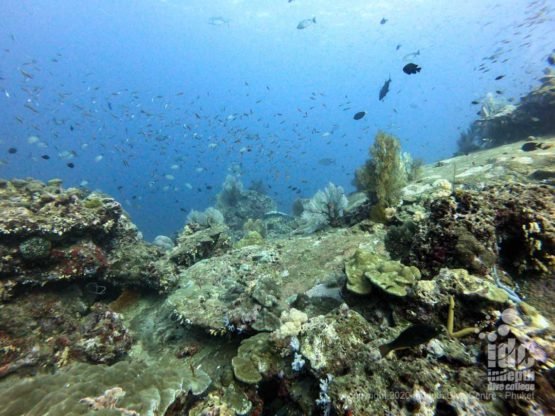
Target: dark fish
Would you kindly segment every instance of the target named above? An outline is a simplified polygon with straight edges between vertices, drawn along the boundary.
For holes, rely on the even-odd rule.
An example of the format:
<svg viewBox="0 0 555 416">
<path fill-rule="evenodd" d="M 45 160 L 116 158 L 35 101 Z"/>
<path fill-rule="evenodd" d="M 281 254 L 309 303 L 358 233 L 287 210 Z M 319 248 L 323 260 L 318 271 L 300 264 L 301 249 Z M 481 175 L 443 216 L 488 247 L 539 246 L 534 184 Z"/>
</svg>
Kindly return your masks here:
<svg viewBox="0 0 555 416">
<path fill-rule="evenodd" d="M 537 149 L 541 147 L 535 142 L 526 142 L 528 143 L 524 143 L 521 147 L 521 150 L 526 152 L 538 150 Z"/>
<path fill-rule="evenodd" d="M 439 334 L 440 330 L 436 327 L 424 324 L 417 324 L 409 327 L 402 332 L 400 334 L 396 339 L 379 347 L 380 352 L 383 358 L 390 352 L 396 350 L 414 347 L 427 342 Z"/>
<path fill-rule="evenodd" d="M 496 77 L 495 80 L 500 80 L 504 78 L 504 75 L 500 75 Z"/>
<path fill-rule="evenodd" d="M 323 158 L 318 161 L 318 163 L 321 165 L 325 166 L 329 166 L 336 163 L 336 160 L 332 158 Z M 297 189 L 294 187 L 290 188 L 293 189 Z"/>
<path fill-rule="evenodd" d="M 70 162 L 68 164 L 67 162 L 67 167 L 72 168 L 72 170 L 75 166 L 74 163 Z"/>
<path fill-rule="evenodd" d="M 470 102 L 472 103 L 471 104 L 475 105 L 479 104 L 479 101 L 475 100 L 474 100 Z"/>
<path fill-rule="evenodd" d="M 8 149 L 8 153 L 11 154 L 13 154 L 17 153 L 17 148 L 13 147 L 11 147 Z"/>
<path fill-rule="evenodd" d="M 45 160 L 49 160 L 50 158 L 50 156 L 46 154 L 44 155 L 42 155 L 41 158 Z"/>
<path fill-rule="evenodd" d="M 24 78 L 28 79 L 32 79 L 33 77 L 33 75 L 21 69 L 20 68 L 20 72 L 24 77 Z"/>
<path fill-rule="evenodd" d="M 388 93 L 389 91 L 389 86 L 391 82 L 391 78 L 389 78 L 384 84 L 381 88 L 379 94 L 379 100 L 382 101 Z"/>
<path fill-rule="evenodd" d="M 396 50 L 399 50 L 400 49 L 402 45 L 400 44 L 399 43 L 396 47 Z"/>
<path fill-rule="evenodd" d="M 312 24 L 316 24 L 316 19 L 315 17 L 311 19 L 305 19 L 299 22 L 297 26 L 297 29 L 301 30 L 306 28 L 312 25 Z"/>
<path fill-rule="evenodd" d="M 403 72 L 410 75 L 411 74 L 415 74 L 420 72 L 421 70 L 421 69 L 418 65 L 413 63 L 409 63 L 403 67 Z"/>
<path fill-rule="evenodd" d="M 35 113 L 39 113 L 39 111 L 30 104 L 25 102 L 24 107 L 30 110 Z"/>
<path fill-rule="evenodd" d="M 540 149 L 544 150 L 549 148 L 550 146 L 543 143 L 537 142 L 526 142 L 521 146 L 521 150 L 526 152 L 533 151 Z"/>
<path fill-rule="evenodd" d="M 384 25 L 388 20 L 389 19 L 383 18 L 382 18 L 380 22 L 381 25 Z"/>
<path fill-rule="evenodd" d="M 366 114 L 366 112 L 362 111 L 361 112 L 357 112 L 353 117 L 354 120 L 359 120 L 363 118 Z"/>
</svg>

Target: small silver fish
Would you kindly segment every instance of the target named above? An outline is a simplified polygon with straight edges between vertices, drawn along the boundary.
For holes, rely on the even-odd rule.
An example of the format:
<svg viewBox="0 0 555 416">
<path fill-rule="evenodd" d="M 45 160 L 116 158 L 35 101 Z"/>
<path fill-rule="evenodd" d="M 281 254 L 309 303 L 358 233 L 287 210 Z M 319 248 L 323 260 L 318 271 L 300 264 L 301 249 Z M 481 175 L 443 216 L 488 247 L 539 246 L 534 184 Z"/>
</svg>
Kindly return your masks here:
<svg viewBox="0 0 555 416">
<path fill-rule="evenodd" d="M 312 25 L 312 24 L 316 24 L 316 19 L 315 17 L 311 19 L 305 19 L 299 22 L 297 26 L 297 29 L 301 30 L 306 28 Z"/>
<path fill-rule="evenodd" d="M 229 25 L 230 21 L 231 20 L 220 16 L 214 16 L 209 19 L 208 22 L 210 25 L 217 26 L 225 25 L 225 24 Z"/>
<path fill-rule="evenodd" d="M 420 55 L 420 50 L 416 50 L 418 51 L 414 52 L 404 55 L 402 59 L 406 62 L 411 60 Z"/>
</svg>

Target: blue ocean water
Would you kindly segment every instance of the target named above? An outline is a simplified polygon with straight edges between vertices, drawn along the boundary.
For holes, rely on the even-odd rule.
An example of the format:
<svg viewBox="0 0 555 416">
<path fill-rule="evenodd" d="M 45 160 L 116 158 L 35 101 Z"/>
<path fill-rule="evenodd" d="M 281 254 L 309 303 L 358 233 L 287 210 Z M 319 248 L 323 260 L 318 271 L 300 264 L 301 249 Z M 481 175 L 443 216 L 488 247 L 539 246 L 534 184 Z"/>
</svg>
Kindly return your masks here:
<svg viewBox="0 0 555 416">
<path fill-rule="evenodd" d="M 245 186 L 260 179 L 284 212 L 298 196 L 308 197 L 331 181 L 350 190 L 354 170 L 363 163 L 377 130 L 381 129 L 399 136 L 404 150 L 428 163 L 454 154 L 458 138 L 476 116 L 479 106 L 471 103 L 490 93 L 515 101 L 537 84 L 555 37 L 555 11 L 551 1 L 460 1 L 268 0 L 202 1 L 198 0 L 136 1 L 2 0 L 0 20 L 0 177 L 63 178 L 65 186 L 84 186 L 106 192 L 120 201 L 149 240 L 158 234 L 171 235 L 183 226 L 188 211 L 214 205 L 216 195 L 230 168 L 240 172 Z M 421 73 L 407 75 L 401 70 L 410 61 L 422 67 Z M 390 91 L 383 101 L 377 99 L 381 86 L 391 77 Z M 316 22 L 301 30 L 296 28 L 300 21 L 315 18 Z M 353 120 L 354 113 L 365 110 L 362 120 Z"/>
</svg>

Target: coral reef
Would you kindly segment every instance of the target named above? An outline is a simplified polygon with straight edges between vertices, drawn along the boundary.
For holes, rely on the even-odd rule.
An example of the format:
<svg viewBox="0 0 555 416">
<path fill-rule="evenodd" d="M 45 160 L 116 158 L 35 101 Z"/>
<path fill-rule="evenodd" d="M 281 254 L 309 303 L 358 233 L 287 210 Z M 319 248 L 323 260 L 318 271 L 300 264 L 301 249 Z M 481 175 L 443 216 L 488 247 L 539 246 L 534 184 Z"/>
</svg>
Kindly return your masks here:
<svg viewBox="0 0 555 416">
<path fill-rule="evenodd" d="M 450 269 L 444 268 L 431 280 L 421 280 L 415 283 L 413 292 L 416 299 L 431 306 L 436 305 L 445 305 L 449 303 L 448 296 L 455 295 L 468 300 L 472 299 L 476 299 L 491 305 L 492 303 L 502 305 L 509 300 L 509 294 L 503 289 L 497 286 L 492 277 L 486 276 L 479 277 L 469 274 L 465 269 Z"/>
<path fill-rule="evenodd" d="M 551 414 L 555 408 L 555 351 L 552 301 L 554 245 L 554 195 L 551 187 L 534 183 L 537 169 L 548 170 L 554 154 L 547 137 L 542 146 L 517 144 L 504 150 L 451 159 L 422 169 L 416 181 L 398 192 L 387 223 L 370 221 L 368 208 L 378 195 L 358 193 L 346 197 L 338 186 L 321 191 L 327 224 L 319 233 L 297 235 L 290 232 L 299 219 L 270 208 L 257 190 L 244 190 L 237 176 L 227 179 L 220 200 L 226 224 L 190 221 L 175 240 L 160 237 L 157 244 L 147 244 L 116 201 L 104 195 L 77 190 L 62 190 L 59 180 L 45 184 L 27 179 L 0 182 L 0 204 L 12 217 L 0 219 L 0 391 L 3 400 L 0 416 L 61 414 L 186 415 L 299 415 L 456 414 L 498 415 Z M 496 389 L 493 376 L 499 367 L 523 375 L 533 394 L 508 395 Z M 399 156 L 399 164 L 408 176 L 409 158 Z"/>
<path fill-rule="evenodd" d="M 246 395 L 237 387 L 233 383 L 229 387 L 225 387 L 221 391 L 215 392 L 211 392 L 206 399 L 195 404 L 189 411 L 188 415 L 193 416 L 219 415 L 220 416 L 245 416 L 251 414 L 250 412 L 253 407 L 252 403 L 248 399 Z"/>
<path fill-rule="evenodd" d="M 335 280 L 342 276 L 345 253 L 353 253 L 358 245 L 367 239 L 365 233 L 347 233 L 338 231 L 320 237 L 317 245 L 311 238 L 305 237 L 284 246 L 282 242 L 273 242 L 267 241 L 261 246 L 250 245 L 195 264 L 181 272 L 177 288 L 167 297 L 166 307 L 175 319 L 186 326 L 195 326 L 216 335 L 222 335 L 226 333 L 248 333 L 258 330 L 273 331 L 280 326 L 279 318 L 282 311 L 289 309 L 290 297 L 307 292 L 317 284 Z"/>
<path fill-rule="evenodd" d="M 380 414 L 386 409 L 393 414 L 402 414 L 417 405 L 425 405 L 437 411 L 443 399 L 448 407 L 456 405 L 450 398 L 459 394 L 474 396 L 485 389 L 486 385 L 476 383 L 479 378 L 479 370 L 473 370 L 471 362 L 456 369 L 451 368 L 445 360 L 433 358 L 425 353 L 414 353 L 410 359 L 381 359 L 377 347 L 385 342 L 378 328 L 370 324 L 362 316 L 351 310 L 344 310 L 313 318 L 303 327 L 304 333 L 301 337 L 301 353 L 309 360 L 311 373 L 319 379 L 327 379 L 326 392 L 329 407 L 339 414 L 373 415 Z M 477 401 L 475 405 L 492 415 L 503 414 L 490 404 Z M 453 384 L 444 382 L 450 377 L 457 377 L 457 382 Z M 394 338 L 393 333 L 386 338 Z M 441 385 L 441 391 L 436 391 Z M 425 351 L 425 345 L 421 349 Z"/>
</svg>

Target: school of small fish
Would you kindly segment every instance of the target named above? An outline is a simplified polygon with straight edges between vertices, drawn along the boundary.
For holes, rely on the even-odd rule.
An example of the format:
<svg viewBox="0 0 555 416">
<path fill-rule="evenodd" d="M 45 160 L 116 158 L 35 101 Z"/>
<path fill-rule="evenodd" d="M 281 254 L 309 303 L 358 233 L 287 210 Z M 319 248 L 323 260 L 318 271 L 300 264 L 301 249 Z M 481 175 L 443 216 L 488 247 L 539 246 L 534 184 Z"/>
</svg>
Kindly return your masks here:
<svg viewBox="0 0 555 416">
<path fill-rule="evenodd" d="M 221 179 L 213 168 L 233 157 L 239 167 L 245 158 L 260 164 L 265 184 L 292 180 L 292 169 L 285 168 L 284 161 L 290 162 L 292 167 L 308 153 L 307 144 L 316 139 L 322 145 L 341 141 L 347 146 L 354 142 L 364 142 L 372 128 L 372 106 L 377 105 L 376 96 L 368 98 L 367 110 L 356 109 L 347 93 L 340 102 L 329 102 L 326 91 L 315 91 L 299 100 L 298 106 L 268 113 L 273 92 L 272 84 L 252 86 L 244 79 L 241 93 L 251 104 L 240 108 L 221 107 L 217 112 L 205 110 L 211 99 L 209 90 L 205 94 L 191 93 L 187 88 L 167 94 L 126 88 L 110 89 L 96 79 L 93 71 L 83 74 L 82 88 L 78 91 L 65 85 L 47 85 L 45 75 L 64 65 L 65 55 L 59 51 L 47 61 L 32 58 L 20 63 L 16 73 L 0 73 L 1 99 L 18 110 L 12 120 L 3 120 L 26 130 L 28 135 L 20 145 L 10 144 L 0 161 L 0 166 L 24 158 L 35 163 L 51 164 L 60 163 L 83 176 L 81 183 L 88 184 L 94 182 L 80 166 L 87 161 L 102 165 L 116 163 L 125 168 L 141 165 L 142 152 L 149 148 L 160 155 L 160 160 L 148 167 L 148 183 L 123 180 L 115 175 L 112 179 L 122 198 L 131 204 L 141 200 L 146 189 L 152 192 L 217 192 Z M 396 86 L 395 75 L 401 71 L 408 75 L 429 76 L 432 71 L 424 71 L 415 60 L 425 60 L 426 48 L 408 52 L 399 42 L 394 49 L 400 67 L 391 69 L 391 74 L 376 74 L 384 83 L 377 89 L 377 101 L 389 101 L 388 94 L 403 95 L 402 90 L 392 92 L 392 86 Z M 504 54 L 517 40 L 502 41 L 474 70 L 484 75 L 493 70 L 494 64 L 507 64 Z M 304 31 L 299 36 L 316 36 L 325 23 L 314 16 L 297 21 L 296 29 Z M 335 167 L 346 175 L 350 175 L 354 167 L 337 164 L 335 158 L 324 153 L 314 165 L 307 168 L 315 171 L 320 166 Z M 335 108 L 339 114 L 331 124 L 307 123 L 320 110 L 328 111 Z M 313 190 L 302 190 L 309 180 L 302 178 L 288 187 L 296 196 L 309 196 Z M 534 26 L 534 16 L 528 16 L 516 29 L 522 32 L 521 46 L 526 48 L 529 35 L 524 34 L 524 28 Z M 207 18 L 208 25 L 230 27 L 235 23 L 222 15 Z M 348 137 L 343 125 L 354 120 L 361 126 L 358 137 Z M 74 137 L 74 145 L 69 148 L 60 148 L 56 139 L 67 136 Z M 17 39 L 11 34 L 2 51 L 5 56 L 17 45 Z M 385 31 L 393 23 L 394 16 L 387 16 L 378 21 Z M 284 146 L 283 137 L 296 140 L 293 146 Z M 497 73 L 491 80 L 502 83 L 504 73 Z M 174 200 L 183 212 L 188 210 L 177 196 Z M 4 82 L 19 85 L 18 89 L 4 87 Z M 477 98 L 471 105 L 481 104 Z M 409 82 L 419 82 L 412 76 Z M 496 94 L 504 94 L 500 88 Z"/>
</svg>

